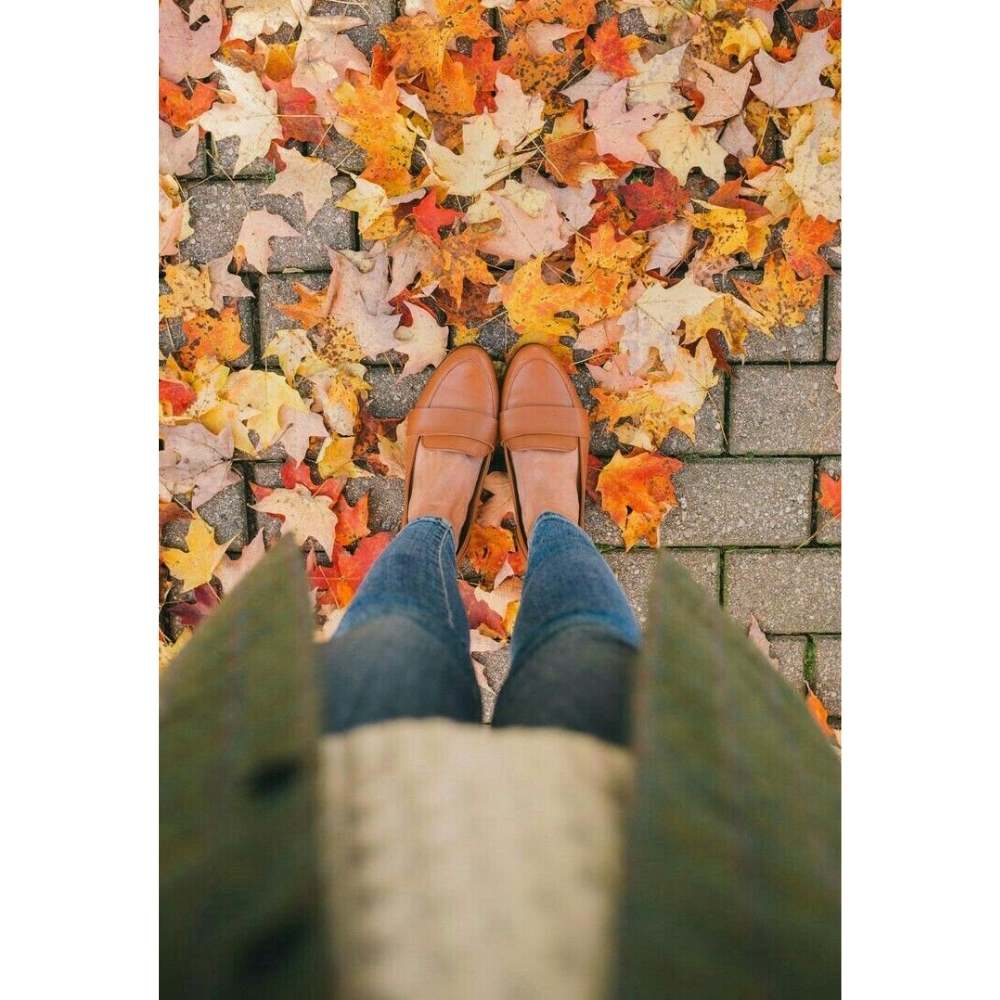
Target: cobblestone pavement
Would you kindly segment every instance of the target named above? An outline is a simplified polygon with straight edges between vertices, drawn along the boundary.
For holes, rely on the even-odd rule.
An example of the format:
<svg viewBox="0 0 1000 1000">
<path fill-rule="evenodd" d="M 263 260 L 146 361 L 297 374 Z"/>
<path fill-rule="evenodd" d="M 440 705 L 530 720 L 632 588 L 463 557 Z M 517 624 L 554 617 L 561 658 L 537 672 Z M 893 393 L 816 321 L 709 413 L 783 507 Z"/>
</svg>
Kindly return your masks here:
<svg viewBox="0 0 1000 1000">
<path fill-rule="evenodd" d="M 752 613 L 759 620 L 788 679 L 799 686 L 807 679 L 835 717 L 840 717 L 840 523 L 817 507 L 817 479 L 821 470 L 840 475 L 840 396 L 833 379 L 841 341 L 839 258 L 833 257 L 836 273 L 825 280 L 824 297 L 802 325 L 768 340 L 756 332 L 749 338 L 747 360 L 722 377 L 698 415 L 695 445 L 674 430 L 663 449 L 685 462 L 675 481 L 680 504 L 663 519 L 662 543 L 744 627 Z M 232 153 L 209 144 L 193 173 L 180 180 L 191 200 L 192 235 L 181 246 L 181 257 L 201 264 L 231 250 L 246 210 L 262 207 L 282 216 L 303 234 L 299 239 L 274 239 L 270 275 L 244 274 L 256 297 L 240 303 L 243 337 L 252 347 L 241 363 L 263 368 L 262 351 L 277 329 L 290 325 L 276 305 L 294 300 L 292 281 L 320 288 L 327 282 L 328 248 L 359 249 L 354 216 L 327 203 L 306 227 L 300 200 L 260 193 L 273 172 L 264 160 L 250 165 L 234 180 L 226 171 Z M 275 486 L 283 453 L 279 445 L 260 461 L 235 463 L 245 481 L 220 493 L 199 511 L 222 538 L 235 535 L 234 552 L 272 519 L 248 509 L 249 481 Z M 599 508 L 588 508 L 586 528 L 607 559 L 641 618 L 647 616 L 646 596 L 657 556 L 643 547 L 624 553 L 619 530 Z M 399 379 L 393 368 L 370 366 L 371 410 L 376 417 L 404 417 L 431 372 Z M 372 530 L 398 529 L 402 500 L 399 480 L 368 479 L 351 482 L 350 500 L 369 490 Z M 502 319 L 483 326 L 479 342 L 499 359 L 516 337 Z M 602 457 L 613 453 L 618 443 L 602 424 L 592 428 L 592 451 Z M 487 677 L 496 682 L 506 672 L 505 656 L 495 653 L 486 663 Z M 592 407 L 589 377 L 582 368 L 575 380 L 583 402 Z M 357 170 L 348 140 L 338 140 L 343 146 L 335 162 Z M 372 44 L 364 28 L 350 32 L 361 47 Z M 379 22 L 392 18 L 391 1 L 379 5 Z M 761 272 L 744 271 L 737 274 L 752 280 Z"/>
</svg>

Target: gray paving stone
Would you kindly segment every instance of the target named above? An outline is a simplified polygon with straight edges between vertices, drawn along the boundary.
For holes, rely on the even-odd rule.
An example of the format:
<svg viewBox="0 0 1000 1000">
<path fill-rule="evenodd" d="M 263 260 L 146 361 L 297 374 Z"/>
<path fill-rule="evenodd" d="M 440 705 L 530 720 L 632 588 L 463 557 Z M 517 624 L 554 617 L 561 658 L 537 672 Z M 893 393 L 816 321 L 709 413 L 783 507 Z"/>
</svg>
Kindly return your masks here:
<svg viewBox="0 0 1000 1000">
<path fill-rule="evenodd" d="M 249 467 L 249 475 L 251 482 L 273 489 L 282 487 L 281 470 L 281 464 L 273 462 L 254 462 Z M 269 547 L 280 535 L 282 520 L 271 515 L 255 511 L 251 508 L 248 513 L 251 529 L 254 537 L 258 531 L 264 531 L 265 545 Z M 256 499 L 251 495 L 249 503 L 255 503 Z"/>
<path fill-rule="evenodd" d="M 329 270 L 329 248 L 346 249 L 353 245 L 354 223 L 352 214 L 333 205 L 352 185 L 347 178 L 338 177 L 331 184 L 331 197 L 307 227 L 301 199 L 262 194 L 266 184 L 260 181 L 207 181 L 192 188 L 190 201 L 193 235 L 180 245 L 181 258 L 202 264 L 230 252 L 234 248 L 243 220 L 249 210 L 263 209 L 280 216 L 303 235 L 296 238 L 277 238 L 271 241 L 272 252 L 268 271 L 279 272 L 287 269 Z"/>
<path fill-rule="evenodd" d="M 780 361 L 785 360 L 798 362 L 819 361 L 823 360 L 823 300 L 822 295 L 818 304 L 809 310 L 804 323 L 790 328 L 775 328 L 773 337 L 768 337 L 760 331 L 752 330 L 745 343 L 746 353 L 744 362 Z M 724 290 L 734 293 L 735 287 L 731 281 L 732 277 L 759 284 L 764 272 L 753 270 L 733 270 L 720 284 Z"/>
<path fill-rule="evenodd" d="M 792 634 L 810 632 L 838 632 L 840 628 L 840 550 L 836 548 L 805 548 L 791 551 L 773 550 L 732 550 L 724 554 L 724 604 L 738 623 L 745 625 L 752 613 L 766 633 Z"/>
<path fill-rule="evenodd" d="M 351 479 L 345 485 L 344 494 L 350 504 L 355 505 L 366 493 L 369 498 L 369 527 L 373 533 L 383 531 L 398 532 L 401 526 L 403 499 L 403 481 L 398 478 L 390 478 L 379 476 Z"/>
<path fill-rule="evenodd" d="M 483 323 L 479 328 L 476 343 L 489 353 L 494 360 L 505 361 L 509 352 L 517 340 L 517 335 L 510 325 L 506 313 L 502 312 Z"/>
<path fill-rule="evenodd" d="M 264 179 L 269 183 L 274 179 L 276 171 L 273 164 L 264 157 L 258 157 L 236 172 L 235 167 L 238 158 L 240 141 L 238 137 L 232 136 L 216 140 L 209 134 L 207 149 L 207 162 L 208 172 L 211 176 L 230 180 L 237 179 Z"/>
<path fill-rule="evenodd" d="M 730 385 L 729 451 L 734 454 L 838 454 L 841 448 L 840 395 L 834 384 L 834 365 L 748 366 L 737 369 Z"/>
<path fill-rule="evenodd" d="M 346 33 L 357 47 L 370 57 L 373 46 L 382 38 L 378 31 L 378 27 L 388 23 L 396 17 L 396 4 L 391 0 L 367 0 L 363 5 L 346 3 L 339 0 L 320 0 L 313 4 L 311 12 L 314 16 L 323 16 L 340 15 L 364 18 L 367 24 L 351 29 Z"/>
<path fill-rule="evenodd" d="M 373 388 L 369 398 L 369 408 L 372 415 L 379 419 L 402 419 L 415 404 L 419 394 L 435 370 L 429 367 L 419 374 L 400 377 L 398 371 L 384 366 L 368 366 L 366 378 Z"/>
<path fill-rule="evenodd" d="M 704 404 L 695 417 L 695 442 L 677 430 L 672 430 L 660 448 L 661 453 L 671 455 L 697 454 L 702 455 L 715 455 L 723 453 L 725 440 L 723 424 L 725 407 L 725 376 L 707 394 Z M 611 457 L 620 447 L 618 436 L 608 430 L 607 422 L 603 420 L 591 426 L 591 453 L 603 457 Z M 584 367 L 572 377 L 582 403 L 589 409 L 593 409 L 597 402 L 589 392 L 596 384 Z"/>
<path fill-rule="evenodd" d="M 842 713 L 841 694 L 841 636 L 828 636 L 818 635 L 812 637 L 815 644 L 815 691 L 822 701 L 830 715 L 840 717 Z"/>
<path fill-rule="evenodd" d="M 648 549 L 636 549 L 627 553 L 622 551 L 603 554 L 604 558 L 614 573 L 641 625 L 646 626 L 649 611 L 648 596 L 661 558 L 665 557 L 663 553 Z M 669 552 L 669 556 L 682 565 L 714 601 L 718 601 L 720 553 L 715 549 L 680 549 Z"/>
<path fill-rule="evenodd" d="M 779 661 L 779 672 L 797 692 L 802 690 L 804 678 L 804 661 L 806 645 L 806 636 L 774 636 L 769 638 L 771 655 Z"/>
<path fill-rule="evenodd" d="M 252 297 L 234 300 L 240 320 L 241 329 L 240 334 L 241 338 L 247 345 L 247 352 L 239 358 L 226 362 L 227 366 L 234 369 L 249 367 L 253 362 L 253 330 L 256 322 L 255 311 Z M 182 321 L 180 317 L 162 322 L 159 332 L 159 345 L 161 353 L 165 356 L 174 353 L 186 345 L 187 338 L 182 329 Z M 161 281 L 161 292 L 167 290 L 165 284 Z"/>
<path fill-rule="evenodd" d="M 835 517 L 820 507 L 817 501 L 816 508 L 816 541 L 821 544 L 840 544 L 841 538 L 841 520 Z M 841 472 L 841 460 L 837 458 L 823 458 L 818 464 L 819 470 L 824 471 L 835 478 L 840 478 Z"/>
<path fill-rule="evenodd" d="M 825 356 L 828 361 L 838 361 L 841 354 L 841 275 L 837 273 L 827 278 L 826 301 L 826 341 Z"/>
<path fill-rule="evenodd" d="M 244 485 L 242 481 L 226 488 L 198 508 L 198 515 L 215 530 L 216 540 L 219 543 L 232 539 L 227 551 L 234 554 L 240 552 L 248 540 L 248 523 Z M 184 547 L 183 543 L 187 533 L 189 521 L 177 520 L 166 523 L 162 532 L 162 545 L 170 547 Z"/>
<path fill-rule="evenodd" d="M 809 459 L 699 459 L 688 461 L 674 479 L 679 504 L 665 515 L 661 528 L 661 545 L 666 546 L 789 546 L 807 542 L 810 533 L 813 468 Z M 586 513 L 587 531 L 596 542 L 617 547 L 623 545 L 620 531 L 608 515 L 595 504 L 589 504 Z"/>
<path fill-rule="evenodd" d="M 317 156 L 345 173 L 357 174 L 363 171 L 366 164 L 366 155 L 363 150 L 352 141 L 332 129 L 320 146 L 310 145 L 309 155 Z"/>
</svg>

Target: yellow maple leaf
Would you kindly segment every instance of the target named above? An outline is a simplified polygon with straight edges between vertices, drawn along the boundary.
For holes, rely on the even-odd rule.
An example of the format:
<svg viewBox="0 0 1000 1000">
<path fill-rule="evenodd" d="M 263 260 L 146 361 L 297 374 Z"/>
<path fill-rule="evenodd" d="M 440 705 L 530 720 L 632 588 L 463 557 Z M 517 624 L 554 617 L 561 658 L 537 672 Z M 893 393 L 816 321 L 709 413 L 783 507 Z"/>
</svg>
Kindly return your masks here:
<svg viewBox="0 0 1000 1000">
<path fill-rule="evenodd" d="M 578 283 L 576 311 L 582 324 L 588 326 L 608 316 L 617 315 L 622 309 L 629 289 L 635 278 L 633 266 L 646 248 L 644 243 L 633 237 L 616 238 L 613 223 L 605 222 L 587 239 L 578 235 L 575 246 L 575 256 L 572 269 Z"/>
<path fill-rule="evenodd" d="M 544 281 L 541 272 L 545 257 L 535 257 L 514 271 L 509 283 L 500 285 L 501 299 L 506 307 L 510 325 L 520 336 L 519 343 L 538 342 L 552 346 L 557 345 L 561 337 L 574 335 L 576 329 L 574 320 L 558 314 L 576 309 L 577 289 L 573 286 L 560 283 L 550 284 Z"/>
<path fill-rule="evenodd" d="M 211 309 L 213 305 L 211 293 L 211 277 L 208 269 L 200 270 L 186 261 L 176 264 L 166 264 L 164 280 L 171 291 L 159 297 L 159 314 L 162 319 L 174 318 L 199 310 Z"/>
<path fill-rule="evenodd" d="M 252 370 L 243 370 L 230 375 L 221 393 L 223 399 L 239 407 L 241 412 L 241 419 L 248 431 L 254 433 L 257 439 L 257 450 L 265 450 L 275 442 L 284 428 L 279 413 L 281 406 L 287 406 L 298 411 L 307 411 L 308 407 L 300 395 L 282 376 L 275 373 Z"/>
<path fill-rule="evenodd" d="M 355 440 L 353 436 L 347 437 L 331 436 L 323 445 L 317 457 L 317 469 L 320 475 L 324 479 L 332 477 L 343 478 L 356 478 L 370 475 L 352 462 Z"/>
<path fill-rule="evenodd" d="M 186 540 L 187 551 L 175 548 L 162 548 L 161 559 L 168 568 L 172 577 L 180 583 L 182 591 L 187 592 L 211 581 L 212 576 L 232 538 L 221 544 L 216 543 L 214 531 L 196 512 L 189 524 Z"/>
<path fill-rule="evenodd" d="M 457 307 L 461 306 L 465 280 L 489 286 L 495 285 L 496 281 L 485 261 L 476 253 L 478 245 L 488 236 L 468 229 L 461 233 L 448 235 L 434 250 L 429 268 L 421 273 L 421 284 L 437 281 L 451 296 Z"/>
<path fill-rule="evenodd" d="M 759 325 L 764 332 L 771 335 L 775 326 L 792 327 L 805 321 L 807 311 L 817 303 L 822 290 L 823 277 L 813 277 L 799 280 L 793 268 L 782 255 L 774 255 L 769 257 L 765 263 L 763 279 L 760 284 L 734 278 L 733 283 L 739 293 L 760 315 Z"/>
</svg>

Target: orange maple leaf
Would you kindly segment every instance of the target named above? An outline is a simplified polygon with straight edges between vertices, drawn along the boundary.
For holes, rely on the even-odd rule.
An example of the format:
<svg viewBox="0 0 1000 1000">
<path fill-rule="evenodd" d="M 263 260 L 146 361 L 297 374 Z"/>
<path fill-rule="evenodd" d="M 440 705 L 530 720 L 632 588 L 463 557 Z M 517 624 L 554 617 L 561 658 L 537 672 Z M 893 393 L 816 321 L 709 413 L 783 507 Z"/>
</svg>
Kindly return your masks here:
<svg viewBox="0 0 1000 1000">
<path fill-rule="evenodd" d="M 518 80 L 526 94 L 534 94 L 547 101 L 553 97 L 553 92 L 564 83 L 570 74 L 575 57 L 575 53 L 567 38 L 566 51 L 537 56 L 531 48 L 524 33 L 519 32 L 508 40 L 504 57 L 498 63 L 499 71 Z"/>
<path fill-rule="evenodd" d="M 330 285 L 318 291 L 314 291 L 301 283 L 295 282 L 292 287 L 298 298 L 299 302 L 288 304 L 279 304 L 278 309 L 288 317 L 301 325 L 304 329 L 308 330 L 322 323 L 329 315 L 332 298 Z"/>
<path fill-rule="evenodd" d="M 196 83 L 189 97 L 182 86 L 160 77 L 159 84 L 159 117 L 177 128 L 187 129 L 192 121 L 210 108 L 216 99 L 216 88 L 214 84 Z"/>
<path fill-rule="evenodd" d="M 473 524 L 465 556 L 474 570 L 486 581 L 491 582 L 501 569 L 509 554 L 514 552 L 515 545 L 512 533 L 503 527 L 481 525 L 477 522 Z"/>
<path fill-rule="evenodd" d="M 601 25 L 597 30 L 593 39 L 586 39 L 585 49 L 589 62 L 614 75 L 620 79 L 634 75 L 638 72 L 631 62 L 630 55 L 642 45 L 642 39 L 635 35 L 621 36 L 619 28 L 619 16 L 616 14 Z"/>
<path fill-rule="evenodd" d="M 534 21 L 549 23 L 558 22 L 574 28 L 586 29 L 597 20 L 596 6 L 597 0 L 525 0 L 514 5 L 511 10 L 501 12 L 503 23 L 508 27 L 526 25 Z"/>
<path fill-rule="evenodd" d="M 416 136 L 399 111 L 398 96 L 399 90 L 394 74 L 390 73 L 379 88 L 374 86 L 365 78 L 355 74 L 355 82 L 343 82 L 334 93 L 340 119 L 353 128 L 350 138 L 368 154 L 365 168 L 361 175 L 365 179 L 381 186 L 390 198 L 410 190 L 412 180 L 409 169 Z"/>
<path fill-rule="evenodd" d="M 596 490 L 601 495 L 602 508 L 611 516 L 622 532 L 626 551 L 643 539 L 652 547 L 659 546 L 659 528 L 664 514 L 678 504 L 671 477 L 684 466 L 677 459 L 650 452 L 641 452 L 626 458 L 619 450 L 601 471 L 597 479 Z"/>
<path fill-rule="evenodd" d="M 250 347 L 241 337 L 241 326 L 239 314 L 235 306 L 231 305 L 224 308 L 217 317 L 202 309 L 183 319 L 182 330 L 188 342 L 178 351 L 178 360 L 183 367 L 191 371 L 199 358 L 215 358 L 223 362 L 232 361 L 243 356 Z"/>
<path fill-rule="evenodd" d="M 806 215 L 803 205 L 799 201 L 791 213 L 787 227 L 782 235 L 782 244 L 789 263 L 799 278 L 819 278 L 832 272 L 831 266 L 816 252 L 833 239 L 837 231 L 837 223 L 828 220 L 822 216 L 811 218 Z"/>
<path fill-rule="evenodd" d="M 551 132 L 543 139 L 545 165 L 552 177 L 563 183 L 578 187 L 587 180 L 600 175 L 599 169 L 603 164 L 597 150 L 595 132 L 584 128 L 584 101 L 579 101 L 566 113 L 556 118 Z"/>
<path fill-rule="evenodd" d="M 448 235 L 435 247 L 429 270 L 422 272 L 421 282 L 437 281 L 441 288 L 448 292 L 458 308 L 462 303 L 464 284 L 466 280 L 474 284 L 495 285 L 496 281 L 485 261 L 476 252 L 485 235 L 467 229 L 461 233 Z"/>
<path fill-rule="evenodd" d="M 841 518 L 841 479 L 835 479 L 823 470 L 819 477 L 819 506 L 836 518 Z"/>
</svg>

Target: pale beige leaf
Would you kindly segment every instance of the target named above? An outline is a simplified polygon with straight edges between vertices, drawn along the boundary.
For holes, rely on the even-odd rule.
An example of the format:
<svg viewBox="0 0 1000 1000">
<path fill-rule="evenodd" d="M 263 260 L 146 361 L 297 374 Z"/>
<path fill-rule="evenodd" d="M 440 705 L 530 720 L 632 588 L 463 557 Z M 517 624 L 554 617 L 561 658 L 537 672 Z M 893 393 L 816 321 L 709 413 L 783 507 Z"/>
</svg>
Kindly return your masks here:
<svg viewBox="0 0 1000 1000">
<path fill-rule="evenodd" d="M 570 230 L 578 230 L 584 227 L 594 215 L 597 207 L 591 205 L 596 193 L 596 188 L 593 182 L 589 180 L 584 181 L 577 187 L 571 186 L 561 187 L 531 167 L 524 167 L 521 172 L 521 183 L 526 187 L 544 192 L 551 197 Z"/>
<path fill-rule="evenodd" d="M 834 62 L 836 57 L 826 49 L 828 27 L 819 31 L 807 32 L 800 40 L 796 54 L 790 61 L 781 63 L 762 50 L 753 59 L 762 81 L 750 88 L 760 100 L 774 108 L 799 107 L 834 95 L 834 89 L 819 83 L 819 73 Z"/>
<path fill-rule="evenodd" d="M 811 123 L 812 127 L 798 144 L 786 145 L 786 155 L 792 159 L 792 166 L 785 169 L 784 180 L 800 199 L 807 215 L 813 217 L 822 216 L 831 221 L 839 221 L 841 217 L 841 161 L 840 138 L 840 108 L 837 102 L 829 99 L 816 102 L 803 113 L 792 135 L 797 137 Z"/>
<path fill-rule="evenodd" d="M 259 79 L 254 73 L 214 60 L 215 69 L 221 73 L 236 103 L 217 102 L 197 119 L 199 125 L 211 133 L 216 140 L 236 136 L 240 141 L 234 172 L 238 172 L 257 158 L 265 156 L 272 141 L 281 139 L 283 133 L 277 114 L 277 94 L 273 91 L 265 91 Z"/>
<path fill-rule="evenodd" d="M 182 175 L 188 173 L 197 154 L 199 139 L 199 130 L 197 126 L 193 126 L 179 136 L 175 137 L 171 125 L 161 120 L 159 124 L 159 170 L 160 174 Z"/>
<path fill-rule="evenodd" d="M 535 94 L 526 95 L 522 89 L 520 82 L 502 73 L 496 75 L 496 110 L 488 113 L 500 136 L 500 149 L 505 153 L 512 153 L 527 139 L 541 131 L 544 123 L 543 113 L 544 101 Z"/>
<path fill-rule="evenodd" d="M 228 428 L 215 435 L 201 424 L 196 422 L 185 425 L 160 428 L 160 436 L 165 446 L 159 453 L 159 476 L 162 499 L 166 500 L 191 493 L 191 506 L 196 509 L 211 499 L 223 489 L 240 481 L 239 475 L 232 470 L 234 444 L 232 432 Z"/>
<path fill-rule="evenodd" d="M 637 53 L 632 53 L 631 60 L 638 72 L 628 79 L 628 91 L 627 102 L 630 107 L 644 103 L 651 103 L 666 111 L 682 110 L 690 105 L 691 101 L 682 95 L 675 85 L 681 81 L 681 66 L 687 47 L 687 43 L 675 47 L 642 63 Z"/>
<path fill-rule="evenodd" d="M 208 261 L 207 268 L 211 281 L 211 291 L 212 307 L 219 311 L 224 309 L 224 298 L 233 298 L 254 297 L 254 293 L 245 285 L 239 275 L 231 273 L 228 269 L 233 256 L 232 252 Z"/>
<path fill-rule="evenodd" d="M 457 154 L 432 138 L 427 141 L 425 154 L 434 176 L 449 194 L 460 196 L 475 196 L 510 174 L 535 154 L 533 150 L 515 154 L 496 154 L 502 135 L 488 113 L 469 119 L 462 127 L 463 145 L 462 152 Z M 433 183 L 433 179 L 428 177 L 427 184 Z"/>
<path fill-rule="evenodd" d="M 720 184 L 725 180 L 725 160 L 726 152 L 714 138 L 714 129 L 692 125 L 683 113 L 676 111 L 670 113 L 658 122 L 655 127 L 642 136 L 643 143 L 658 154 L 659 164 L 673 173 L 682 184 L 686 183 L 690 169 L 699 168 L 708 177 Z"/>
<path fill-rule="evenodd" d="M 403 376 L 418 373 L 429 365 L 436 367 L 443 359 L 447 351 L 448 327 L 440 325 L 428 311 L 415 306 L 411 308 L 412 325 L 408 327 L 399 327 L 396 331 L 395 350 L 407 356 L 407 361 L 402 371 Z"/>
<path fill-rule="evenodd" d="M 693 60 L 698 68 L 696 75 L 696 85 L 704 97 L 704 103 L 693 120 L 693 124 L 702 125 L 713 124 L 727 120 L 739 114 L 742 109 L 752 74 L 752 64 L 748 62 L 735 72 L 730 72 L 703 60 Z"/>
<path fill-rule="evenodd" d="M 332 501 L 328 496 L 314 495 L 303 485 L 297 483 L 293 490 L 275 489 L 269 495 L 252 506 L 258 512 L 283 517 L 282 534 L 290 533 L 300 546 L 306 546 L 311 538 L 330 556 L 334 553 L 334 539 L 337 517 L 332 508 Z"/>
<path fill-rule="evenodd" d="M 279 422 L 282 428 L 276 443 L 281 444 L 289 458 L 299 464 L 304 460 L 312 438 L 327 438 L 327 429 L 321 414 L 301 410 L 282 405 L 279 409 Z"/>
<path fill-rule="evenodd" d="M 612 86 L 616 83 L 617 79 L 613 74 L 599 67 L 595 67 L 578 80 L 560 91 L 573 103 L 584 99 L 589 106 L 595 104 L 601 96 Z"/>
<path fill-rule="evenodd" d="M 337 175 L 337 170 L 319 158 L 304 156 L 295 149 L 279 149 L 278 155 L 286 167 L 266 189 L 266 193 L 291 197 L 299 193 L 302 197 L 307 225 L 332 195 L 330 183 Z"/>
<path fill-rule="evenodd" d="M 625 106 L 625 99 L 628 79 L 619 81 L 603 92 L 588 110 L 587 121 L 594 128 L 598 154 L 611 155 L 624 162 L 632 162 L 648 166 L 655 166 L 638 136 L 651 128 L 660 112 L 659 108 L 652 104 L 639 104 L 628 110 Z"/>
<path fill-rule="evenodd" d="M 236 241 L 236 247 L 242 247 L 246 261 L 260 272 L 266 275 L 272 250 L 270 244 L 271 238 L 293 238 L 301 235 L 280 216 L 264 210 L 251 210 L 245 217 Z"/>
<path fill-rule="evenodd" d="M 760 651 L 776 670 L 781 671 L 781 665 L 779 660 L 772 655 L 769 641 L 766 635 L 761 628 L 755 616 L 751 614 L 747 628 L 747 634 L 749 639 Z"/>
<path fill-rule="evenodd" d="M 684 218 L 652 228 L 647 235 L 652 249 L 648 266 L 650 270 L 658 270 L 661 275 L 666 276 L 686 257 L 692 246 L 693 227 L 689 221 Z"/>
<path fill-rule="evenodd" d="M 719 139 L 719 143 L 728 153 L 740 159 L 754 155 L 757 148 L 757 141 L 747 126 L 742 115 L 736 115 L 728 122 Z"/>
<path fill-rule="evenodd" d="M 207 78 L 215 71 L 210 56 L 219 48 L 223 20 L 220 0 L 202 1 L 200 14 L 192 11 L 194 19 L 204 14 L 209 18 L 194 31 L 189 25 L 188 17 L 173 0 L 160 0 L 159 11 L 159 71 L 161 76 L 179 84 L 186 76 L 196 80 Z"/>
</svg>

